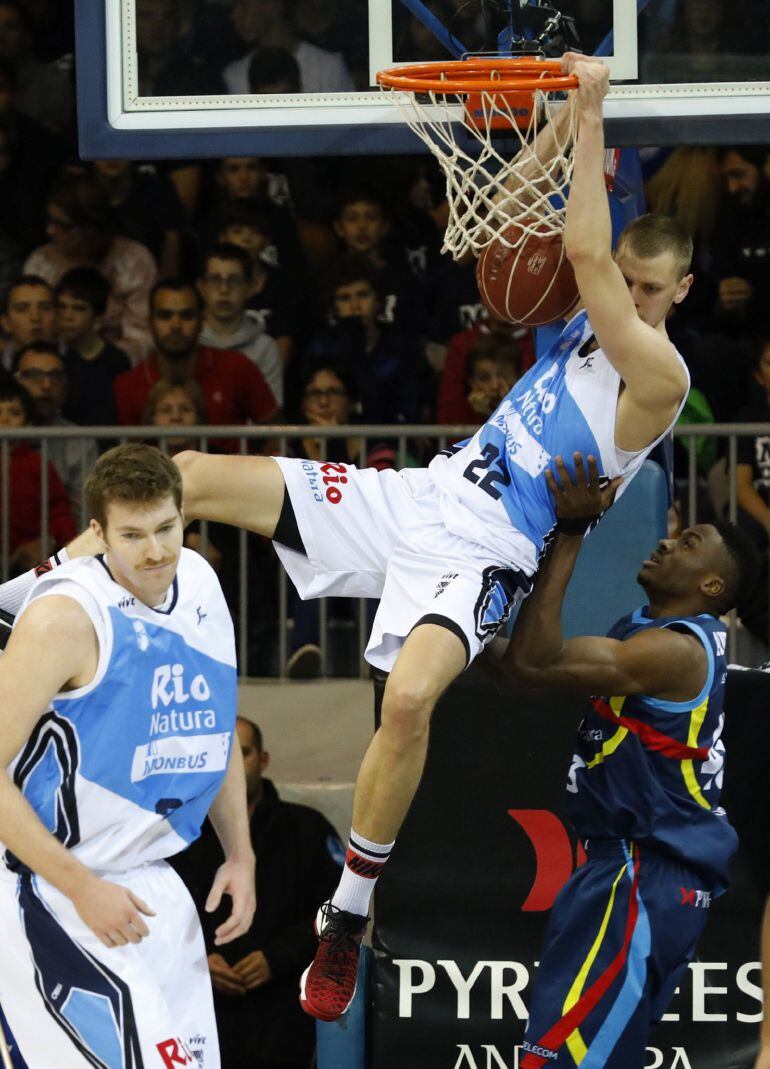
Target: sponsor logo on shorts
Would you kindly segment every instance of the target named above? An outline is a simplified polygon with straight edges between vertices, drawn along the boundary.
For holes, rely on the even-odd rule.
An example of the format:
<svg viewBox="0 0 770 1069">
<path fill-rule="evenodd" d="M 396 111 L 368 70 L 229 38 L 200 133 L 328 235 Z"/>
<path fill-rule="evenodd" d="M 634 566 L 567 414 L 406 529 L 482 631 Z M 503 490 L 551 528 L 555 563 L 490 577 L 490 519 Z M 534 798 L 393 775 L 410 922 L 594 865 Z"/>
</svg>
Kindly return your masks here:
<svg viewBox="0 0 770 1069">
<path fill-rule="evenodd" d="M 552 1050 L 529 1042 L 525 1039 L 522 1044 L 522 1048 L 523 1050 L 536 1056 L 550 1060 L 554 1060 L 558 1057 L 558 1053 Z"/>
<path fill-rule="evenodd" d="M 318 468 L 315 463 L 308 461 L 302 461 L 302 469 L 307 480 L 315 501 L 322 502 L 324 498 L 319 485 L 320 481 Z"/>
<path fill-rule="evenodd" d="M 320 469 L 324 474 L 322 481 L 325 487 L 325 497 L 332 504 L 339 504 L 343 496 L 339 484 L 347 484 L 346 469 L 346 465 L 331 463 L 325 463 L 320 466 Z"/>
<path fill-rule="evenodd" d="M 441 578 L 436 587 L 434 598 L 438 598 L 454 579 L 458 578 L 459 574 L 450 571 L 444 574 Z"/>
<path fill-rule="evenodd" d="M 710 908 L 711 900 L 711 892 L 700 889 L 690 889 L 680 886 L 679 891 L 681 897 L 680 904 L 704 909 Z"/>
<path fill-rule="evenodd" d="M 194 1064 L 194 1059 L 192 1054 L 184 1043 L 180 1039 L 174 1038 L 157 1043 L 157 1049 L 160 1055 L 164 1069 L 173 1069 L 177 1066 L 189 1066 Z"/>
<path fill-rule="evenodd" d="M 302 461 L 302 467 L 315 501 L 320 502 L 327 501 L 331 504 L 336 505 L 342 501 L 343 493 L 341 486 L 347 483 L 347 467 L 342 464 L 328 462 L 320 465 L 309 461 Z"/>
</svg>

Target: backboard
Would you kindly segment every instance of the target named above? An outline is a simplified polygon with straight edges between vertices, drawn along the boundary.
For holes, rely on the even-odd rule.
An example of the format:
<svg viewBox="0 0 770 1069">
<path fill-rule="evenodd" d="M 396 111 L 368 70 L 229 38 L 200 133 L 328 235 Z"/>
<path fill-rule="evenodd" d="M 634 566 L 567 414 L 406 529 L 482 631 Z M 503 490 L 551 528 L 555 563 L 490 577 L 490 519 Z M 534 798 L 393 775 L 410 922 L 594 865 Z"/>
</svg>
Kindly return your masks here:
<svg viewBox="0 0 770 1069">
<path fill-rule="evenodd" d="M 374 86 L 375 71 L 394 64 L 497 49 L 498 36 L 510 20 L 504 9 L 512 0 L 76 0 L 77 76 L 81 152 L 84 157 L 166 158 L 235 155 L 298 155 L 421 152 L 423 147 L 404 126 L 396 108 Z M 551 0 L 562 15 L 572 18 L 584 51 L 606 56 L 614 86 L 606 106 L 608 142 L 615 145 L 770 142 L 770 0 L 601 0 Z"/>
</svg>

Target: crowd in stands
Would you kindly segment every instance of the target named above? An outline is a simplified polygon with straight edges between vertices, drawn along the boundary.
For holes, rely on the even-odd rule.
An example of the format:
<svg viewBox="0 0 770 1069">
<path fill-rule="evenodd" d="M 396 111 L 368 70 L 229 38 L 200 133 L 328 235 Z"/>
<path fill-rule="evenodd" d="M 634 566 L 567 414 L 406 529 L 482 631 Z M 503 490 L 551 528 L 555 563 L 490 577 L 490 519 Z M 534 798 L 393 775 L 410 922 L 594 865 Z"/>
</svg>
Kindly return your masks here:
<svg viewBox="0 0 770 1069">
<path fill-rule="evenodd" d="M 216 435 L 215 427 L 294 424 L 304 432 L 285 445 L 298 458 L 388 468 L 428 462 L 437 443 L 416 433 L 399 443 L 398 427 L 417 424 L 480 425 L 536 357 L 533 333 L 491 318 L 481 303 L 472 260 L 456 263 L 440 253 L 446 210 L 441 183 L 431 161 L 418 157 L 142 161 L 78 159 L 74 121 L 72 5 L 50 0 L 0 0 L 0 432 L 29 427 L 29 439 L 9 438 L 0 456 L 0 538 L 4 567 L 20 573 L 72 538 L 86 520 L 82 480 L 100 452 L 120 438 L 121 427 L 176 428 L 162 443 L 172 454 L 201 444 L 191 427 L 212 427 L 209 450 L 239 451 L 241 441 Z M 739 440 L 737 474 L 738 517 L 762 551 L 766 571 L 740 618 L 761 643 L 768 643 L 770 495 L 770 146 L 681 147 L 645 155 L 649 207 L 678 217 L 695 238 L 695 283 L 688 299 L 675 307 L 667 329 L 692 373 L 684 421 L 762 423 L 766 428 Z M 358 0 L 135 0 L 139 88 L 146 95 L 342 92 L 369 87 L 367 6 Z M 330 828 L 282 807 L 269 781 L 263 796 L 261 738 L 241 723 L 243 751 L 254 764 L 250 805 L 255 835 L 267 837 L 277 819 L 301 822 L 303 852 L 292 871 L 275 868 L 275 915 L 230 957 L 209 950 L 219 1011 L 239 1038 L 260 1005 L 263 1048 L 248 1065 L 306 1066 L 313 1040 L 301 1016 L 289 1020 L 295 1043 L 288 1056 L 276 1036 L 299 963 L 308 959 L 310 904 L 336 881 Z M 188 528 L 185 540 L 217 569 L 238 626 L 248 619 L 245 672 L 263 676 L 280 673 L 276 624 L 280 596 L 277 563 L 267 542 L 248 536 L 245 596 L 240 588 L 241 534 L 211 523 Z M 691 69 L 704 70 L 704 56 L 725 54 L 724 37 L 709 51 L 724 6 L 708 0 L 681 0 L 684 22 L 649 21 L 649 12 L 674 11 L 676 0 L 651 4 L 641 34 L 649 55 L 688 54 Z M 320 605 L 301 602 L 289 591 L 288 674 L 311 678 L 321 670 Z M 327 606 L 334 625 L 325 667 L 336 674 L 359 673 L 358 629 L 371 616 L 372 606 L 340 600 Z M 697 445 L 698 518 L 723 514 L 728 502 L 725 443 L 704 437 Z M 443 53 L 418 21 L 399 8 L 393 30 L 396 59 L 439 58 Z M 478 39 L 471 6 L 452 0 L 431 0 L 429 5 L 471 48 Z M 318 429 L 354 424 L 392 426 L 392 434 L 319 436 Z M 686 500 L 687 455 L 680 451 L 675 471 L 678 496 Z M 36 438 L 35 428 L 70 427 L 70 437 Z M 306 902 L 295 888 L 307 886 L 310 872 L 320 888 Z M 275 453 L 277 438 L 249 446 Z M 195 893 L 200 872 L 187 873 Z M 225 1069 L 241 1065 L 232 1051 Z"/>
<path fill-rule="evenodd" d="M 180 426 L 180 434 L 165 443 L 171 451 L 198 444 L 184 426 L 306 424 L 309 433 L 286 446 L 296 456 L 385 467 L 427 462 L 436 443 L 414 434 L 399 448 L 397 436 L 321 438 L 311 428 L 348 424 L 480 424 L 536 356 L 531 332 L 492 319 L 480 303 L 473 261 L 456 263 L 440 252 L 446 209 L 438 173 L 424 157 L 184 160 L 165 162 L 78 159 L 76 148 L 72 64 L 72 14 L 50 0 L 0 0 L 0 297 L 2 308 L 0 427 Z M 693 384 L 685 420 L 770 422 L 770 166 L 767 146 L 661 149 L 647 159 L 649 207 L 678 216 L 696 239 L 695 286 L 668 323 L 670 334 L 689 365 Z M 368 83 L 366 6 L 345 0 L 135 0 L 142 93 L 343 91 Z M 97 454 L 120 436 L 48 439 L 42 454 L 33 440 L 11 442 L 6 563 L 16 572 L 83 523 L 82 476 Z M 268 548 L 252 538 L 249 551 L 249 672 L 280 671 L 274 645 L 277 575 Z M 770 434 L 742 439 L 737 459 L 740 517 L 765 551 L 770 527 Z M 238 539 L 220 529 L 188 532 L 188 543 L 206 551 L 238 613 Z M 725 450 L 712 439 L 698 442 L 699 509 L 718 513 L 725 505 Z M 317 615 L 297 605 L 290 655 L 299 652 L 302 675 L 317 669 Z M 394 27 L 395 53 L 430 59 L 432 46 L 413 18 L 401 12 Z M 763 641 L 768 635 L 767 587 L 745 610 L 743 620 Z M 435 12 L 473 40 L 474 21 L 451 0 L 434 0 Z M 214 435 L 208 448 L 238 451 L 240 441 Z M 658 17 L 642 28 L 645 40 L 666 28 Z M 47 504 L 41 498 L 41 471 L 46 474 Z M 678 468 L 680 493 L 687 463 Z"/>
</svg>

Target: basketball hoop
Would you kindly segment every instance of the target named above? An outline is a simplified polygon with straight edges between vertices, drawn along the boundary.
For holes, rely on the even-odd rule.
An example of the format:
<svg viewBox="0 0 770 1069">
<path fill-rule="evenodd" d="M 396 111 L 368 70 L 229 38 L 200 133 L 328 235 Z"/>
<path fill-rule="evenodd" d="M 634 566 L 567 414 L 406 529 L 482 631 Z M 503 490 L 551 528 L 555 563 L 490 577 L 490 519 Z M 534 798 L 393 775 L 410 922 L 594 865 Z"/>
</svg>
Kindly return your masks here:
<svg viewBox="0 0 770 1069">
<path fill-rule="evenodd" d="M 563 230 L 576 124 L 573 92 L 579 84 L 575 75 L 563 75 L 559 61 L 534 58 L 473 57 L 466 60 L 413 64 L 391 68 L 377 73 L 378 85 L 391 94 L 410 128 L 424 141 L 446 175 L 449 218 L 442 248 L 458 260 L 470 250 L 477 254 L 496 238 L 513 248 L 530 233 L 559 234 Z M 564 106 L 570 110 L 560 135 L 554 125 L 553 152 L 542 163 L 530 148 L 533 141 Z M 514 236 L 510 242 L 499 233 L 513 221 L 520 225 L 508 230 Z M 464 148 L 456 136 L 463 129 L 471 138 Z M 493 142 L 504 135 L 507 145 Z"/>
</svg>

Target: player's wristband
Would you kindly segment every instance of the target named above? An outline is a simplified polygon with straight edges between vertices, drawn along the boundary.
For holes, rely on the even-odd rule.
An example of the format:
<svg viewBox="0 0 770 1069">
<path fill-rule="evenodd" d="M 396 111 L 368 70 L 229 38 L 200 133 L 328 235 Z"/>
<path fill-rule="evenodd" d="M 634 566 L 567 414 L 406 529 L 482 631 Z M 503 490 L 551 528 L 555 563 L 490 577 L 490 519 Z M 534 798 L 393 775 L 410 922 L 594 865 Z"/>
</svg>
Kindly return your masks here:
<svg viewBox="0 0 770 1069">
<path fill-rule="evenodd" d="M 597 516 L 569 518 L 557 518 L 555 530 L 557 534 L 562 534 L 574 536 L 580 535 L 584 535 L 599 518 L 598 514 Z"/>
</svg>

